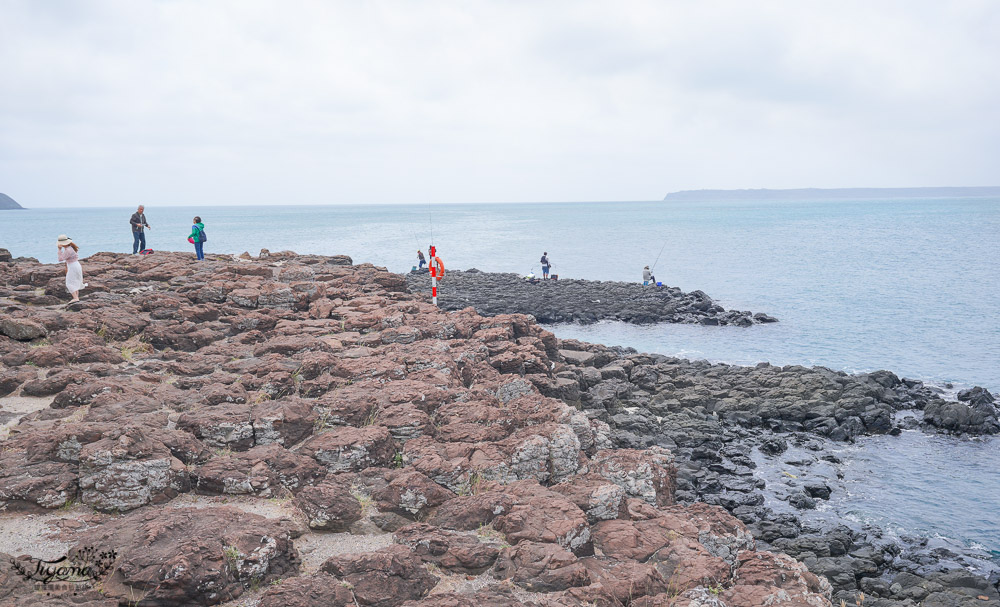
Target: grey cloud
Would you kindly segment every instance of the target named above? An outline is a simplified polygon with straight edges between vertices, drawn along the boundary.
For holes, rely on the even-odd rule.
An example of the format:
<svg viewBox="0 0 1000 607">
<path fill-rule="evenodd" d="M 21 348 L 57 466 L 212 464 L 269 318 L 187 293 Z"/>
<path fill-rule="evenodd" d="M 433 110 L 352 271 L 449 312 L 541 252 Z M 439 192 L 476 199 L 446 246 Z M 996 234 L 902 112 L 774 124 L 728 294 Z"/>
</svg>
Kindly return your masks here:
<svg viewBox="0 0 1000 607">
<path fill-rule="evenodd" d="M 138 196 L 149 202 L 270 202 L 278 192 L 289 202 L 421 202 L 658 199 L 668 190 L 708 187 L 801 187 L 987 184 L 992 181 L 998 158 L 1000 87 L 993 76 L 1000 65 L 999 12 L 994 2 L 696 2 L 351 2 L 232 0 L 226 2 L 109 0 L 86 3 L 9 0 L 0 5 L 0 83 L 0 188 L 31 206 L 93 203 L 130 204 Z"/>
</svg>

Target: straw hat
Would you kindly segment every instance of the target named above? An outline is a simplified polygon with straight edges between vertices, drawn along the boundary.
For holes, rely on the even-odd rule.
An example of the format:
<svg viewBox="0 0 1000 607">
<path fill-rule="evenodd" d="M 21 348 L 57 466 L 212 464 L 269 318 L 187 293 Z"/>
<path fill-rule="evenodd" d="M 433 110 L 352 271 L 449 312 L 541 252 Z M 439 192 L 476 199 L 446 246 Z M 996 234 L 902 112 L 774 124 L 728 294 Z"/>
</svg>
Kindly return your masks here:
<svg viewBox="0 0 1000 607">
<path fill-rule="evenodd" d="M 72 239 L 64 234 L 59 236 L 57 240 L 57 244 L 61 246 L 65 246 L 73 243 Z"/>
</svg>

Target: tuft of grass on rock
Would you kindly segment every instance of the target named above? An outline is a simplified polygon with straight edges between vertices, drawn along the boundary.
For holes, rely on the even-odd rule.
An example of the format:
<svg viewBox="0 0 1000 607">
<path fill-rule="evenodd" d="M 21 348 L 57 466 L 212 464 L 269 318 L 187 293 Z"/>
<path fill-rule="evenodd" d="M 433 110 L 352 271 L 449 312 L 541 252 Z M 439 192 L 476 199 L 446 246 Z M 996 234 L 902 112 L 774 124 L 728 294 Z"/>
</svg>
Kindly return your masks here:
<svg viewBox="0 0 1000 607">
<path fill-rule="evenodd" d="M 226 560 L 232 567 L 236 567 L 240 558 L 240 552 L 238 548 L 230 545 L 223 548 L 223 554 Z"/>
<path fill-rule="evenodd" d="M 483 542 L 499 544 L 503 549 L 510 546 L 504 535 L 493 527 L 492 523 L 489 523 L 480 525 L 476 532 L 477 537 Z"/>
<path fill-rule="evenodd" d="M 356 486 L 352 486 L 350 491 L 352 496 L 358 501 L 361 507 L 361 511 L 362 517 L 367 516 L 374 507 L 373 499 L 370 494 L 366 493 Z"/>
</svg>

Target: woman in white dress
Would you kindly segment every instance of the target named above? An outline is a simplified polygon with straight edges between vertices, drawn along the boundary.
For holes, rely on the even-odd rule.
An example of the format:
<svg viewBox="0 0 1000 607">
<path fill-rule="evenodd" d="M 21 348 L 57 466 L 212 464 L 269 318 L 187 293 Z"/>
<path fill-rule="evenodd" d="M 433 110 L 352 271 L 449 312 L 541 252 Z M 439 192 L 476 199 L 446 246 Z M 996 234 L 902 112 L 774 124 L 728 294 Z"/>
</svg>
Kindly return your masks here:
<svg viewBox="0 0 1000 607">
<path fill-rule="evenodd" d="M 57 240 L 58 252 L 58 260 L 66 262 L 66 286 L 72 297 L 71 303 L 79 301 L 78 291 L 87 286 L 83 281 L 83 276 L 82 267 L 79 261 L 78 252 L 79 248 L 67 235 L 60 235 Z"/>
</svg>

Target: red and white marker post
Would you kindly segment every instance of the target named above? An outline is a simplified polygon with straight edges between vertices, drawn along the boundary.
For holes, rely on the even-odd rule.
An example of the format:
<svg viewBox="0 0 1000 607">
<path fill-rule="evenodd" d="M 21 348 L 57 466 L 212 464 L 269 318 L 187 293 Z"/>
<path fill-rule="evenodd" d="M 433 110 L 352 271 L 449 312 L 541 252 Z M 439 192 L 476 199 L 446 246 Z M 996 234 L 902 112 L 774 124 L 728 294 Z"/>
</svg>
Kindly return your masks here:
<svg viewBox="0 0 1000 607">
<path fill-rule="evenodd" d="M 430 272 L 432 288 L 432 302 L 436 307 L 437 303 L 437 281 L 438 283 L 437 269 L 434 260 L 436 256 L 436 249 L 434 245 L 431 245 L 429 250 L 430 256 Z"/>
</svg>

